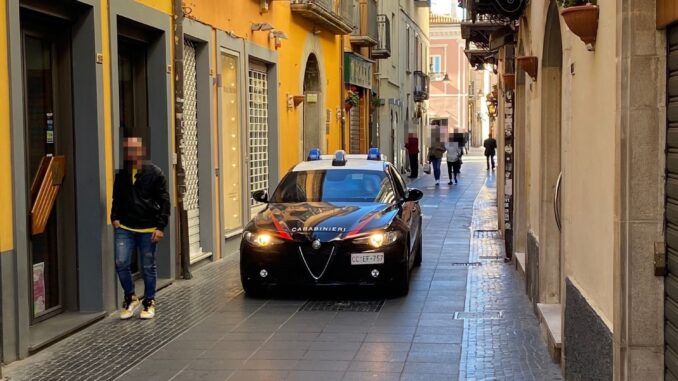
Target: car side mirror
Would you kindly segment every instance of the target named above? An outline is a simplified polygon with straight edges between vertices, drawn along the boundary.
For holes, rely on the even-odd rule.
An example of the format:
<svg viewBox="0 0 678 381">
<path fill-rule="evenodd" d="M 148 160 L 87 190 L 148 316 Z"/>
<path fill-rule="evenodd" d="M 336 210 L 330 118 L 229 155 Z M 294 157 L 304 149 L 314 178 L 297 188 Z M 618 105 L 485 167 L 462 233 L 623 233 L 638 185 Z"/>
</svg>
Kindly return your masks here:
<svg viewBox="0 0 678 381">
<path fill-rule="evenodd" d="M 255 201 L 263 203 L 268 203 L 268 195 L 266 190 L 259 190 L 252 193 L 252 197 Z"/>
<path fill-rule="evenodd" d="M 414 188 L 409 188 L 408 191 L 405 201 L 415 202 L 420 200 L 422 199 L 424 194 L 421 190 Z"/>
</svg>

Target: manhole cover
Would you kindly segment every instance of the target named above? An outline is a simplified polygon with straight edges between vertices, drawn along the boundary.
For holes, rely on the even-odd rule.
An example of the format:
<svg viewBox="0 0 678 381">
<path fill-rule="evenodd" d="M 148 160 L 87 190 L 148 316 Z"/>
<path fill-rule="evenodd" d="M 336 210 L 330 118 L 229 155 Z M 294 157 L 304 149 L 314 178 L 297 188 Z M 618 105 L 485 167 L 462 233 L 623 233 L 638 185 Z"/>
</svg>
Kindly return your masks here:
<svg viewBox="0 0 678 381">
<path fill-rule="evenodd" d="M 473 238 L 494 238 L 498 239 L 501 238 L 499 231 L 495 230 L 475 230 L 473 233 Z"/>
<path fill-rule="evenodd" d="M 458 263 L 453 263 L 450 265 L 455 266 L 480 266 L 483 264 L 479 262 L 456 262 Z"/>
<path fill-rule="evenodd" d="M 479 312 L 456 312 L 453 319 L 460 320 L 494 320 L 503 318 L 503 311 L 483 311 Z"/>
<path fill-rule="evenodd" d="M 484 260 L 497 260 L 503 258 L 500 256 L 479 256 L 479 259 Z"/>
<path fill-rule="evenodd" d="M 325 311 L 330 312 L 334 311 L 355 312 L 379 312 L 385 303 L 385 300 L 362 301 L 346 300 L 309 300 L 299 308 L 299 311 Z"/>
</svg>

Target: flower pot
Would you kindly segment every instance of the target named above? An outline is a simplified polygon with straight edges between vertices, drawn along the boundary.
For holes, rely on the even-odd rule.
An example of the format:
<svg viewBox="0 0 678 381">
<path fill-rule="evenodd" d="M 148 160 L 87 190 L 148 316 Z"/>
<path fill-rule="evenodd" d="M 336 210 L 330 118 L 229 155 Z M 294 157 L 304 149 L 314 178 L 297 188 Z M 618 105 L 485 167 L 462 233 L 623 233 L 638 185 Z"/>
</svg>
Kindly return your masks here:
<svg viewBox="0 0 678 381">
<path fill-rule="evenodd" d="M 345 102 L 344 107 L 344 109 L 348 112 L 352 108 L 352 104 L 347 102 Z"/>
<path fill-rule="evenodd" d="M 517 56 L 516 61 L 520 69 L 521 69 L 526 73 L 534 80 L 536 80 L 538 72 L 538 60 L 536 56 L 523 56 L 518 58 Z"/>
<path fill-rule="evenodd" d="M 515 89 L 515 74 L 504 74 L 503 77 L 504 89 L 508 91 L 511 91 Z"/>
<path fill-rule="evenodd" d="M 575 6 L 565 8 L 561 10 L 561 14 L 570 31 L 576 35 L 586 44 L 592 47 L 595 44 L 598 26 L 599 12 L 599 7 L 588 3 L 587 5 Z"/>
</svg>

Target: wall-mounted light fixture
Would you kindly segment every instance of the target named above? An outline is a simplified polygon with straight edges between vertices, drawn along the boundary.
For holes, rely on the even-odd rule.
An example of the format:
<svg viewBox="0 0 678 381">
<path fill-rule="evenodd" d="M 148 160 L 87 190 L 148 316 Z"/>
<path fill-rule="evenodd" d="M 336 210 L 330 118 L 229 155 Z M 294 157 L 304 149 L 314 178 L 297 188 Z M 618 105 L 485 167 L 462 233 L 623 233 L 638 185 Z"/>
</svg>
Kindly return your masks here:
<svg viewBox="0 0 678 381">
<path fill-rule="evenodd" d="M 287 35 L 284 32 L 280 31 L 271 31 L 269 34 L 269 39 L 274 41 L 275 50 L 276 49 L 280 48 L 282 43 L 282 39 L 288 39 Z"/>
<path fill-rule="evenodd" d="M 254 31 L 269 31 L 274 29 L 274 28 L 271 24 L 267 23 L 252 23 L 251 26 L 251 30 Z"/>
<path fill-rule="evenodd" d="M 447 72 L 443 73 L 444 72 L 436 72 L 430 71 L 429 73 L 435 82 L 436 81 L 442 81 L 446 83 L 450 81 L 450 78 Z"/>
<path fill-rule="evenodd" d="M 265 13 L 269 11 L 269 0 L 260 0 L 260 11 L 261 13 Z"/>
</svg>

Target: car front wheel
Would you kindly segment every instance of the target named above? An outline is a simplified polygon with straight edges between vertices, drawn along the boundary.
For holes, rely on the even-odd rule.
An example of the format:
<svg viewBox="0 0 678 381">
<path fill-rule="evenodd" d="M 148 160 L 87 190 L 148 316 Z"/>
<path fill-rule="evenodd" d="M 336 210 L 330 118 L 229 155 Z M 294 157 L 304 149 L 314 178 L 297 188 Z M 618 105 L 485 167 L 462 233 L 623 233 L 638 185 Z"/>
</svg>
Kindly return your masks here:
<svg viewBox="0 0 678 381">
<path fill-rule="evenodd" d="M 400 271 L 400 276 L 395 278 L 393 287 L 394 293 L 398 296 L 404 296 L 408 294 L 409 290 L 409 278 L 410 270 L 408 256 L 409 244 L 405 248 L 405 256 L 406 260 L 402 263 L 402 267 Z"/>
<path fill-rule="evenodd" d="M 264 296 L 265 291 L 261 284 L 259 284 L 251 280 L 247 280 L 245 277 L 241 277 L 241 281 L 243 289 L 245 293 L 249 297 L 253 297 L 255 298 Z"/>
</svg>

